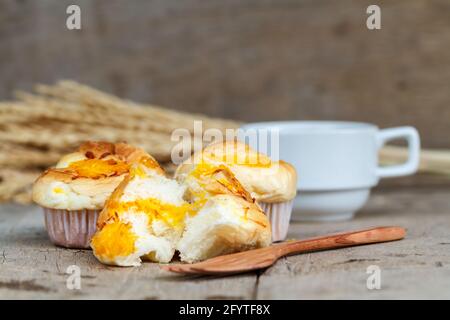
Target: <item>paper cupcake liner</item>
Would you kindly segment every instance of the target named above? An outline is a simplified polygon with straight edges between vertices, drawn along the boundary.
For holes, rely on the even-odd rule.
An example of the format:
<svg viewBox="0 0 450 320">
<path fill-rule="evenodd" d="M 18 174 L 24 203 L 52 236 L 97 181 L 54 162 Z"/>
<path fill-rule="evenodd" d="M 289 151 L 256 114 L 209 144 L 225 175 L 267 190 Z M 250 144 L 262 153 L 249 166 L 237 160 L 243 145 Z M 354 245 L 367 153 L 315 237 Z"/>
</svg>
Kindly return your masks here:
<svg viewBox="0 0 450 320">
<path fill-rule="evenodd" d="M 96 225 L 97 219 L 101 210 L 90 210 L 86 209 L 82 210 L 68 210 L 43 208 L 46 228 L 51 241 L 57 245 L 69 248 L 90 248 L 90 241 L 96 230 Z"/>
<path fill-rule="evenodd" d="M 258 203 L 267 216 L 271 224 L 272 230 L 272 241 L 274 242 L 281 241 L 285 240 L 287 235 L 293 206 L 293 200 L 289 201 L 276 203 L 272 203 L 258 202 Z"/>
</svg>

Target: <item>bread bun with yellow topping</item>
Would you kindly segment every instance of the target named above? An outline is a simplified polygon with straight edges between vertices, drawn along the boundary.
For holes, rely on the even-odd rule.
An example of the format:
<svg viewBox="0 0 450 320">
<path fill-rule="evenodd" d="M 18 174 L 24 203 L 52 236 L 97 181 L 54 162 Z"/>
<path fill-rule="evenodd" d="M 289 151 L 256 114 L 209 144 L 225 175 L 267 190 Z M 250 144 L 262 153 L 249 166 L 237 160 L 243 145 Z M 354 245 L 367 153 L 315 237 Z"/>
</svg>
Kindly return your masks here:
<svg viewBox="0 0 450 320">
<path fill-rule="evenodd" d="M 297 177 L 296 172 L 293 166 L 283 161 L 273 161 L 265 155 L 257 152 L 244 143 L 237 141 L 227 141 L 209 145 L 201 151 L 194 153 L 194 155 L 178 166 L 174 176 L 179 180 L 184 181 L 185 177 L 195 170 L 200 172 L 204 167 L 219 166 L 225 166 L 230 169 L 243 186 L 257 201 L 274 203 L 277 202 L 289 201 L 295 198 Z"/>
<path fill-rule="evenodd" d="M 124 143 L 86 142 L 80 146 L 78 151 L 62 157 L 55 167 L 47 170 L 35 181 L 32 191 L 33 201 L 46 208 L 73 210 L 91 209 L 96 210 L 102 209 L 106 200 L 128 172 L 131 164 L 141 159 L 146 159 L 162 172 L 156 160 L 141 149 L 133 147 Z"/>
<path fill-rule="evenodd" d="M 174 178 L 183 183 L 187 183 L 190 187 L 191 192 L 196 193 L 198 178 L 219 168 L 227 168 L 257 202 L 268 216 L 272 226 L 273 241 L 285 240 L 287 234 L 293 201 L 296 195 L 297 175 L 293 166 L 283 161 L 273 161 L 267 156 L 254 150 L 244 143 L 237 141 L 225 141 L 210 145 L 198 152 L 178 166 Z"/>
<path fill-rule="evenodd" d="M 91 237 L 95 231 L 95 223 L 99 213 L 108 198 L 128 173 L 131 165 L 139 161 L 145 161 L 159 172 L 163 172 L 156 161 L 143 150 L 124 143 L 92 142 L 87 142 L 82 144 L 76 152 L 65 155 L 59 161 L 56 166 L 45 171 L 33 184 L 32 195 L 34 201 L 44 208 L 46 226 L 51 240 L 56 244 L 67 247 L 87 248 Z"/>
</svg>

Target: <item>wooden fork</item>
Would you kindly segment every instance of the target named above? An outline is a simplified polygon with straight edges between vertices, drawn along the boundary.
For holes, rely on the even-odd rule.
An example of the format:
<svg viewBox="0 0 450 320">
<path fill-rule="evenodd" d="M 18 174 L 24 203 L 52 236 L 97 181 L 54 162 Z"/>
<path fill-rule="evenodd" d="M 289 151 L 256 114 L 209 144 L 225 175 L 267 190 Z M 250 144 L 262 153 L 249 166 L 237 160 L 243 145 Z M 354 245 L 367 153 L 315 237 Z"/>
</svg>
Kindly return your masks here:
<svg viewBox="0 0 450 320">
<path fill-rule="evenodd" d="M 398 240 L 403 239 L 406 233 L 406 229 L 399 227 L 378 227 L 376 228 L 328 235 L 301 240 L 288 241 L 263 248 L 246 251 L 238 253 L 220 256 L 199 263 L 191 264 L 183 264 L 159 265 L 162 269 L 173 272 L 185 274 L 224 275 L 246 272 L 269 267 L 273 264 L 280 258 L 284 256 L 301 253 L 322 250 L 332 249 Z"/>
</svg>

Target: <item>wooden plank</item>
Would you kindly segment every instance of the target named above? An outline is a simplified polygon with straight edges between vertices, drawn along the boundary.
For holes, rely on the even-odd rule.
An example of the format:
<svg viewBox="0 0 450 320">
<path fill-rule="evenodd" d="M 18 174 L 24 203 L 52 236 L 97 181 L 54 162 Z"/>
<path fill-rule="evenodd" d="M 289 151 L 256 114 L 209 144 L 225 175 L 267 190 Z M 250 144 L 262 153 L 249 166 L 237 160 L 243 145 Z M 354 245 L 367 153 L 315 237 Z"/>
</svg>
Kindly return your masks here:
<svg viewBox="0 0 450 320">
<path fill-rule="evenodd" d="M 99 263 L 89 250 L 72 250 L 55 247 L 49 241 L 43 225 L 43 218 L 37 207 L 31 208 L 8 205 L 0 207 L 0 298 L 17 299 L 170 299 L 246 299 L 253 298 L 256 279 L 255 275 L 243 275 L 231 278 L 210 279 L 191 277 L 183 277 L 163 272 L 155 264 L 145 263 L 141 268 L 124 268 L 105 266 Z M 78 265 L 81 270 L 81 290 L 69 290 L 66 286 L 68 275 L 66 271 L 69 265 Z"/>
<path fill-rule="evenodd" d="M 408 228 L 408 237 L 402 241 L 370 246 L 366 246 L 294 256 L 283 259 L 260 275 L 249 274 L 219 278 L 182 277 L 162 272 L 154 264 L 146 263 L 141 268 L 122 268 L 105 266 L 98 263 L 89 250 L 73 250 L 58 248 L 49 243 L 38 208 L 2 205 L 0 211 L 0 298 L 22 299 L 26 298 L 99 299 L 197 299 L 206 298 L 210 299 L 225 298 L 246 299 L 250 298 L 269 299 L 354 298 L 358 299 L 435 298 L 450 298 L 450 204 L 448 200 L 448 191 L 444 189 L 390 190 L 376 192 L 371 198 L 368 206 L 351 221 L 331 223 L 291 223 L 290 238 L 303 238 L 331 232 L 382 225 L 399 225 Z M 66 285 L 66 267 L 76 264 L 81 268 L 81 290 L 67 290 Z M 370 265 L 378 265 L 381 269 L 381 290 L 368 290 L 366 286 L 366 268 Z"/>
<path fill-rule="evenodd" d="M 324 233 L 382 225 L 398 225 L 408 228 L 408 234 L 405 240 L 390 243 L 314 253 L 289 257 L 282 260 L 261 275 L 258 282 L 258 298 L 263 299 L 421 299 L 450 298 L 450 207 L 447 190 L 428 190 L 430 191 L 404 192 L 394 191 L 375 194 L 366 208 L 351 221 L 331 223 L 296 223 L 291 226 L 290 236 L 296 238 L 306 237 Z M 368 275 L 366 272 L 369 265 L 378 265 L 381 271 L 381 290 L 368 290 L 366 284 Z"/>
<path fill-rule="evenodd" d="M 175 1 L 137 0 L 130 2 L 119 0 L 96 0 L 23 1 L 5 0 L 0 5 L 0 99 L 10 98 L 15 89 L 29 89 L 35 82 L 52 82 L 61 78 L 72 78 L 128 98 L 176 108 L 249 121 L 287 119 L 342 119 L 374 122 L 383 127 L 409 124 L 418 127 L 426 147 L 450 147 L 449 135 L 448 80 L 450 76 L 450 59 L 448 44 L 450 22 L 448 18 L 449 2 L 441 0 L 418 0 L 376 1 L 382 10 L 382 30 L 370 32 L 366 27 L 366 8 L 374 1 L 348 0 L 335 1 L 283 0 Z M 74 2 L 82 8 L 82 31 L 70 31 L 65 28 L 66 7 Z"/>
</svg>

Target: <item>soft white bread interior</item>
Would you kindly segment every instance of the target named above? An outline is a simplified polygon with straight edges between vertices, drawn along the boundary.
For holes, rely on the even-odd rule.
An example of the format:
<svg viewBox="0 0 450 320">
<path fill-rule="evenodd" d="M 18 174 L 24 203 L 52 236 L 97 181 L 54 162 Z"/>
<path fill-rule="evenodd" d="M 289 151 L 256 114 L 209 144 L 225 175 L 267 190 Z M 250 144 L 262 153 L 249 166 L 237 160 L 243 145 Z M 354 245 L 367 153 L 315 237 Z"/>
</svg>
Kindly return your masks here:
<svg viewBox="0 0 450 320">
<path fill-rule="evenodd" d="M 167 178 L 159 171 L 141 164 L 137 164 L 132 167 L 129 174 L 114 192 L 102 211 L 97 223 L 98 229 L 91 242 L 93 252 L 97 259 L 106 264 L 122 266 L 139 266 L 142 260 L 148 260 L 165 263 L 171 261 L 184 227 L 184 219 L 189 210 L 189 206 L 183 199 L 185 188 L 181 186 L 174 180 Z"/>
<path fill-rule="evenodd" d="M 255 200 L 263 202 L 282 202 L 292 200 L 296 194 L 297 174 L 293 166 L 283 161 L 273 161 L 265 155 L 254 150 L 247 145 L 238 141 L 226 141 L 218 143 L 212 144 L 201 151 L 196 152 L 193 156 L 179 165 L 175 173 L 176 179 L 181 182 L 185 180 L 196 171 L 202 171 L 204 166 L 225 166 L 230 169 L 237 179 Z"/>
<path fill-rule="evenodd" d="M 271 241 L 271 237 L 270 224 L 267 218 L 257 205 L 249 202 L 238 196 L 230 194 L 212 196 L 196 215 L 186 218 L 186 226 L 182 237 L 178 244 L 177 249 L 179 250 L 181 260 L 190 263 L 203 260 L 224 254 L 232 253 L 270 245 Z"/>
</svg>

